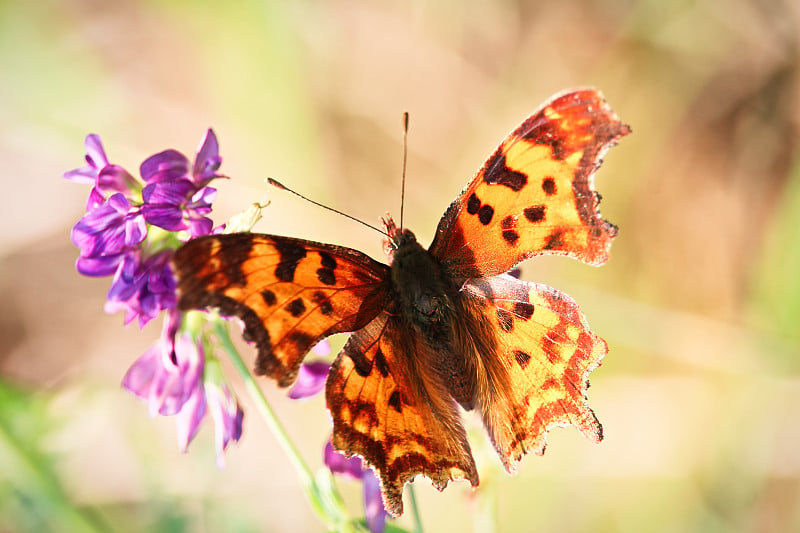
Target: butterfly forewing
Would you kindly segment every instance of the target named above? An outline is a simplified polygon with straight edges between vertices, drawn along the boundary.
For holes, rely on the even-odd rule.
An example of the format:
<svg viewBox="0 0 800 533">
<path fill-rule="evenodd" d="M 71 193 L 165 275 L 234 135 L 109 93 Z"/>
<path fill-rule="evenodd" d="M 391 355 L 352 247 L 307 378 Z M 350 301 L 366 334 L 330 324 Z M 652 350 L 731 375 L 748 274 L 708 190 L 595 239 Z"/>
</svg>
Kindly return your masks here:
<svg viewBox="0 0 800 533">
<path fill-rule="evenodd" d="M 630 130 L 622 124 L 598 91 L 586 89 L 565 93 L 552 98 L 507 137 L 449 208 L 440 223 L 430 250 L 455 277 L 470 278 L 500 274 L 527 258 L 544 253 L 568 255 L 594 265 L 605 263 L 616 227 L 602 219 L 598 211 L 599 197 L 593 188 L 593 176 L 606 150 Z"/>
<path fill-rule="evenodd" d="M 201 237 L 190 241 L 178 250 L 173 260 L 173 266 L 177 275 L 180 309 L 217 308 L 224 314 L 238 316 L 245 323 L 245 336 L 257 344 L 258 352 L 256 371 L 274 378 L 284 387 L 293 382 L 303 357 L 316 342 L 331 334 L 356 330 L 363 327 L 386 306 L 389 296 L 388 267 L 357 251 L 337 246 L 278 236 L 241 233 Z"/>
</svg>

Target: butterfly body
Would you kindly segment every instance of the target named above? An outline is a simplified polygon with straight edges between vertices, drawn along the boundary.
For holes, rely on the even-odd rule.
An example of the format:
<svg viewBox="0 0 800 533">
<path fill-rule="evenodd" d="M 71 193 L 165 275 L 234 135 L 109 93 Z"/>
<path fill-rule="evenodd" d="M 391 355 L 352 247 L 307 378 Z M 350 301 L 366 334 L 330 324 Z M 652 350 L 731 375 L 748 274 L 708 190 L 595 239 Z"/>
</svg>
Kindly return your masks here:
<svg viewBox="0 0 800 533">
<path fill-rule="evenodd" d="M 460 305 L 462 296 L 454 279 L 442 266 L 439 261 L 420 245 L 410 230 L 396 228 L 391 217 L 385 217 L 384 222 L 388 237 L 385 247 L 388 253 L 391 268 L 392 290 L 403 330 L 411 331 L 427 345 L 417 356 L 427 357 L 419 362 L 422 367 L 437 374 L 442 385 L 427 393 L 454 399 L 467 410 L 474 409 L 477 387 L 475 365 L 466 363 L 475 359 L 476 355 L 473 351 L 460 348 L 458 321 L 473 321 L 473 317 L 462 312 Z M 469 327 L 465 329 L 477 332 L 478 328 Z"/>
<path fill-rule="evenodd" d="M 217 307 L 223 314 L 239 316 L 258 349 L 256 372 L 274 378 L 282 387 L 292 383 L 305 355 L 316 342 L 334 333 L 353 332 L 331 367 L 326 386 L 326 403 L 333 419 L 333 445 L 344 454 L 362 456 L 380 477 L 386 510 L 395 515 L 402 513 L 403 484 L 423 474 L 440 490 L 456 478 L 478 485 L 477 471 L 461 420 L 460 408 L 477 411 L 505 468 L 512 473 L 525 452 L 544 453 L 546 433 L 551 427 L 573 425 L 594 441 L 602 440 L 602 428 L 587 403 L 588 374 L 598 366 L 608 347 L 591 329 L 574 301 L 553 288 L 512 278 L 504 273 L 521 261 L 538 254 L 567 255 L 593 265 L 604 263 L 617 228 L 600 217 L 593 177 L 606 150 L 628 132 L 596 89 L 579 89 L 554 96 L 509 135 L 446 211 L 427 251 L 406 228 L 397 228 L 390 217 L 384 218 L 388 266 L 350 248 L 273 235 L 235 234 L 202 237 L 186 243 L 173 258 L 182 309 Z"/>
</svg>

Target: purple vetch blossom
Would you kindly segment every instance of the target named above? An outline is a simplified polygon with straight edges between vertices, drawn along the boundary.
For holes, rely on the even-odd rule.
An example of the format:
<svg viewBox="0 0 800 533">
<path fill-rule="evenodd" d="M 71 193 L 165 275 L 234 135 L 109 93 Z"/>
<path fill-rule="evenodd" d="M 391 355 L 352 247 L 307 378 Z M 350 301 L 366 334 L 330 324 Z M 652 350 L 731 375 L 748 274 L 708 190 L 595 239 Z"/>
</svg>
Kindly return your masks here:
<svg viewBox="0 0 800 533">
<path fill-rule="evenodd" d="M 372 469 L 364 467 L 361 459 L 357 456 L 347 457 L 334 449 L 330 441 L 326 445 L 324 451 L 324 461 L 326 466 L 335 474 L 343 475 L 362 482 L 363 486 L 365 517 L 367 525 L 372 533 L 382 533 L 385 528 L 385 523 L 387 516 L 383 503 L 379 481 Z"/>
<path fill-rule="evenodd" d="M 322 360 L 314 361 L 302 364 L 298 373 L 297 380 L 288 393 L 289 398 L 294 399 L 300 399 L 312 396 L 322 391 L 325 385 L 330 368 L 330 363 Z M 326 338 L 315 345 L 311 350 L 318 355 L 327 356 L 331 353 L 330 344 Z"/>
<path fill-rule="evenodd" d="M 161 337 L 138 359 L 133 364 L 124 377 L 122 383 L 123 387 L 148 403 L 148 408 L 151 416 L 162 415 L 166 416 L 178 414 L 196 390 L 203 388 L 204 356 L 202 345 L 187 335 L 177 335 L 182 315 L 176 311 L 172 311 L 165 322 Z"/>
<path fill-rule="evenodd" d="M 95 134 L 89 134 L 84 141 L 86 152 L 85 158 L 87 165 L 64 173 L 64 178 L 77 183 L 89 184 L 93 186 L 86 206 L 87 210 L 102 204 L 108 194 L 118 192 L 130 197 L 132 192 L 140 188 L 139 184 L 132 175 L 119 165 L 110 164 L 103 147 L 100 137 Z"/>
<path fill-rule="evenodd" d="M 229 387 L 223 382 L 215 382 L 207 381 L 205 386 L 206 400 L 215 428 L 215 442 L 217 454 L 217 463 L 220 468 L 224 466 L 224 452 L 230 442 L 239 440 L 242 433 L 243 411 Z"/>
<path fill-rule="evenodd" d="M 142 212 L 148 223 L 170 231 L 189 230 L 192 237 L 208 234 L 212 231 L 212 222 L 207 216 L 211 211 L 211 204 L 215 198 L 216 189 L 206 186 L 211 180 L 224 177 L 217 172 L 222 160 L 218 154 L 218 144 L 214 131 L 209 129 L 197 153 L 195 162 L 191 166 L 187 157 L 175 150 L 166 150 L 145 160 L 140 167 L 140 173 L 147 184 L 142 192 L 143 201 Z"/>
<path fill-rule="evenodd" d="M 170 181 L 161 181 L 147 185 L 143 191 L 143 203 L 142 210 L 145 220 L 150 224 L 171 231 L 189 230 L 192 238 L 211 233 L 213 224 L 210 218 L 205 216 L 211 212 L 211 205 L 216 196 L 216 189 L 209 187 L 198 188 L 194 183 L 187 179 L 181 179 Z"/>
<path fill-rule="evenodd" d="M 171 310 L 177 305 L 176 281 L 169 264 L 174 251 L 167 249 L 145 258 L 140 250 L 132 250 L 126 254 L 116 272 L 107 296 L 105 308 L 107 313 L 112 314 L 120 310 L 125 310 L 125 325 L 138 318 L 140 328 L 156 317 L 163 310 Z"/>
<path fill-rule="evenodd" d="M 216 359 L 211 358 L 207 361 L 202 341 L 185 334 L 178 334 L 182 314 L 176 311 L 171 311 L 165 323 L 161 338 L 131 366 L 122 381 L 123 387 L 148 403 L 150 415 L 176 416 L 178 447 L 185 452 L 196 434 L 206 414 L 210 412 L 215 425 L 218 466 L 224 466 L 224 450 L 231 441 L 238 441 L 242 432 L 243 412 L 236 399 L 224 381 Z"/>
<path fill-rule="evenodd" d="M 192 335 L 179 332 L 183 314 L 177 310 L 176 280 L 168 263 L 185 236 L 168 233 L 188 230 L 191 238 L 216 231 L 209 216 L 217 190 L 207 186 L 210 181 L 223 176 L 217 172 L 221 163 L 217 138 L 209 128 L 192 164 L 177 150 L 166 150 L 146 159 L 140 166 L 141 182 L 121 167 L 110 163 L 99 136 L 92 134 L 85 138 L 86 165 L 64 173 L 66 180 L 93 185 L 85 213 L 72 229 L 71 238 L 80 251 L 76 266 L 80 273 L 89 276 L 113 276 L 105 307 L 108 313 L 124 310 L 126 325 L 137 319 L 141 328 L 166 309 L 167 313 L 161 336 L 130 368 L 123 379 L 123 387 L 147 402 L 151 416 L 176 416 L 179 448 L 185 451 L 206 415 L 210 414 L 215 423 L 218 464 L 224 464 L 223 452 L 230 442 L 240 440 L 242 429 L 243 413 L 236 398 L 226 383 L 218 361 L 212 355 L 206 356 L 205 339 L 195 331 Z M 154 225 L 167 231 L 154 230 Z"/>
<path fill-rule="evenodd" d="M 80 249 L 80 255 L 76 263 L 76 269 L 82 274 L 88 276 L 106 276 L 114 273 L 121 262 L 126 251 L 136 247 L 144 240 L 147 234 L 146 224 L 138 209 L 132 207 L 127 198 L 121 193 L 115 193 L 106 201 L 91 208 L 74 226 L 71 233 L 72 242 Z"/>
<path fill-rule="evenodd" d="M 317 394 L 322 391 L 325 385 L 330 368 L 330 363 L 323 361 L 315 361 L 302 364 L 298 373 L 297 380 L 288 393 L 288 397 L 292 399 L 300 399 L 309 397 Z"/>
<path fill-rule="evenodd" d="M 167 150 L 146 159 L 139 168 L 147 186 L 136 180 L 120 166 L 110 164 L 99 137 L 93 134 L 86 137 L 86 166 L 65 173 L 65 178 L 80 183 L 93 184 L 92 191 L 86 213 L 73 228 L 71 236 L 80 253 L 75 265 L 80 274 L 90 276 L 114 276 L 106 307 L 108 313 L 125 310 L 126 325 L 138 317 L 140 327 L 156 317 L 162 309 L 170 309 L 176 305 L 175 281 L 168 265 L 173 249 L 181 243 L 177 236 L 170 237 L 160 232 L 149 232 L 150 225 L 174 232 L 188 230 L 192 238 L 214 232 L 212 220 L 208 217 L 217 190 L 206 186 L 212 179 L 222 177 L 217 171 L 221 163 L 216 136 L 209 128 L 198 151 L 194 165 L 177 150 Z"/>
</svg>

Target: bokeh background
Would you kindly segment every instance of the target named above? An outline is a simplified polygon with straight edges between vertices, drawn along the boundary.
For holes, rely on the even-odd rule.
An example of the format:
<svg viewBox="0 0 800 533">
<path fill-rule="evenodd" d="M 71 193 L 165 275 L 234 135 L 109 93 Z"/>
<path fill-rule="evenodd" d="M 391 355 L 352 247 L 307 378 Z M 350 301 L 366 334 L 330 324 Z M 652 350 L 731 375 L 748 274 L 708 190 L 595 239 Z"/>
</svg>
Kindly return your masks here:
<svg viewBox="0 0 800 533">
<path fill-rule="evenodd" d="M 443 210 L 504 136 L 552 93 L 578 84 L 598 86 L 634 133 L 609 152 L 597 179 L 604 216 L 621 227 L 609 262 L 598 270 L 564 258 L 539 258 L 524 264 L 523 277 L 553 285 L 574 297 L 611 350 L 592 378 L 589 401 L 605 427 L 605 442 L 594 446 L 573 429 L 553 430 L 545 457 L 527 456 L 515 477 L 505 475 L 475 419 L 469 425 L 483 483 L 476 493 L 465 484 L 453 484 L 441 495 L 423 478 L 414 483 L 426 531 L 787 531 L 800 529 L 800 144 L 800 3 L 793 0 L 503 1 L 488 2 L 230 1 L 0 1 L 0 224 L 0 531 L 65 531 L 72 512 L 90 513 L 117 531 L 323 531 L 302 494 L 296 475 L 240 388 L 247 413 L 243 440 L 228 451 L 226 469 L 216 469 L 211 424 L 206 425 L 185 455 L 177 451 L 172 419 L 149 419 L 145 406 L 118 386 L 128 366 L 158 336 L 160 324 L 123 328 L 122 317 L 103 314 L 108 279 L 84 279 L 75 272 L 69 229 L 82 214 L 88 188 L 62 180 L 62 172 L 82 165 L 84 135 L 100 133 L 111 160 L 135 171 L 145 157 L 170 146 L 191 155 L 208 126 L 218 133 L 228 181 L 218 182 L 217 223 L 258 200 L 272 200 L 256 229 L 348 245 L 382 259 L 380 236 L 365 228 L 263 185 L 272 176 L 316 199 L 372 223 L 387 210 L 399 213 L 403 110 L 411 113 L 405 215 L 422 242 L 429 242 Z M 271 382 L 262 385 L 311 467 L 318 468 L 330 428 L 322 398 L 293 403 Z M 360 513 L 360 486 L 346 481 L 339 483 L 353 515 Z"/>
</svg>

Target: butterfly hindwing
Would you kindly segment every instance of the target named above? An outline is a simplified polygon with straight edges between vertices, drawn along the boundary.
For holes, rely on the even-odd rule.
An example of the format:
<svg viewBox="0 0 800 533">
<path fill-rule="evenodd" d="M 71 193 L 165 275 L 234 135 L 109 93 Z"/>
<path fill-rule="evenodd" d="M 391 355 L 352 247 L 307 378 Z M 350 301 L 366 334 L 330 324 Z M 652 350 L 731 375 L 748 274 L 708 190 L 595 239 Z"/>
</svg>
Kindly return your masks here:
<svg viewBox="0 0 800 533">
<path fill-rule="evenodd" d="M 255 342 L 258 349 L 256 372 L 275 378 L 281 386 L 287 386 L 294 381 L 303 357 L 315 343 L 331 334 L 356 330 L 364 326 L 386 306 L 389 296 L 388 267 L 355 250 L 337 246 L 278 236 L 242 233 L 205 236 L 191 240 L 177 251 L 172 263 L 179 280 L 180 308 L 187 309 L 210 307 L 218 308 L 222 314 L 239 316 L 244 322 L 246 338 Z"/>
<path fill-rule="evenodd" d="M 616 227 L 602 219 L 598 211 L 599 197 L 593 186 L 593 176 L 608 148 L 630 131 L 618 118 L 597 90 L 583 89 L 557 95 L 547 102 L 506 138 L 448 209 L 440 222 L 430 250 L 453 276 L 465 279 L 500 274 L 533 255 L 548 253 L 568 255 L 594 265 L 605 263 L 611 242 L 617 231 Z"/>
<path fill-rule="evenodd" d="M 544 453 L 546 432 L 552 427 L 574 425 L 593 441 L 598 442 L 602 439 L 602 428 L 586 401 L 589 373 L 599 365 L 607 350 L 605 341 L 593 334 L 577 305 L 571 298 L 547 286 L 521 281 L 506 274 L 486 279 L 468 281 L 464 286 L 464 290 L 491 326 L 498 344 L 494 354 L 482 354 L 482 365 L 488 378 L 478 392 L 478 404 L 486 427 L 498 453 L 507 469 L 512 472 L 524 453 L 531 451 L 540 454 Z"/>
<path fill-rule="evenodd" d="M 468 479 L 474 486 L 478 484 L 478 475 L 456 404 L 446 391 L 446 386 L 435 373 L 425 372 L 424 363 L 434 357 L 429 347 L 407 327 L 403 327 L 402 318 L 387 312 L 380 315 L 363 329 L 352 334 L 346 345 L 333 364 L 326 386 L 326 401 L 334 422 L 333 443 L 335 448 L 347 454 L 359 454 L 375 469 L 381 483 L 385 508 L 396 517 L 402 513 L 402 493 L 404 484 L 419 474 L 427 476 L 440 491 L 453 479 Z"/>
</svg>

